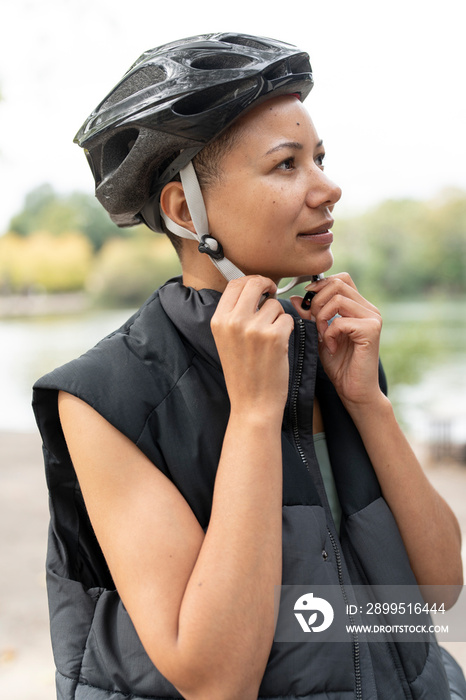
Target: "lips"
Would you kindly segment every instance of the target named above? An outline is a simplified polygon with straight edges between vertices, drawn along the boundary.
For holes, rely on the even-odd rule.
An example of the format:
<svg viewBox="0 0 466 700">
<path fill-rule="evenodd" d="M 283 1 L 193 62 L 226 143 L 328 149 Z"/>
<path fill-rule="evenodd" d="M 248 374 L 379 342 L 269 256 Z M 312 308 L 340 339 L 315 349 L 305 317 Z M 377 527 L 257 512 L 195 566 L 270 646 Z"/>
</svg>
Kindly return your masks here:
<svg viewBox="0 0 466 700">
<path fill-rule="evenodd" d="M 333 219 L 324 222 L 312 229 L 298 234 L 299 239 L 308 241 L 315 244 L 324 245 L 330 245 L 333 241 L 333 234 L 330 229 L 334 222 Z"/>
<path fill-rule="evenodd" d="M 298 238 L 302 240 L 306 240 L 312 243 L 322 245 L 330 245 L 333 241 L 333 233 L 330 231 L 324 231 L 326 232 L 321 232 L 310 234 L 299 234 Z"/>
<path fill-rule="evenodd" d="M 304 232 L 300 233 L 299 236 L 312 236 L 332 233 L 330 230 L 334 223 L 334 219 L 329 219 L 331 220 L 326 220 L 319 225 L 314 228 Z"/>
</svg>

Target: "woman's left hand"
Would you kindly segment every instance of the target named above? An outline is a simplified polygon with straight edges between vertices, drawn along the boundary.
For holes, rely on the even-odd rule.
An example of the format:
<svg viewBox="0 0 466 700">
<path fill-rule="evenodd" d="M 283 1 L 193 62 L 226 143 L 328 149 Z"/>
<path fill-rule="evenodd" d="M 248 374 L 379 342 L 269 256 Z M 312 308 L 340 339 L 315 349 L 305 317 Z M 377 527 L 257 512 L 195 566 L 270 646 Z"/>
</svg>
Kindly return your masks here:
<svg viewBox="0 0 466 700">
<path fill-rule="evenodd" d="M 412 569 L 419 585 L 427 585 L 424 595 L 431 606 L 444 603 L 447 609 L 453 605 L 462 587 L 461 534 L 457 520 L 449 507 L 431 485 L 401 430 L 389 401 L 380 390 L 378 376 L 379 343 L 382 321 L 378 310 L 359 294 L 349 275 L 341 273 L 307 286 L 311 291 L 315 291 L 310 310 L 301 309 L 302 297 L 293 297 L 291 301 L 302 318 L 316 321 L 317 329 L 322 340 L 319 344 L 319 354 L 325 370 L 356 425 L 375 471 L 384 497 L 395 518 L 407 552 Z M 328 325 L 336 313 L 340 315 Z"/>
<path fill-rule="evenodd" d="M 302 297 L 292 297 L 291 301 L 302 318 L 308 320 L 315 320 L 319 337 L 319 352 L 322 364 L 343 402 L 348 408 L 370 404 L 381 396 L 378 377 L 379 343 L 382 324 L 381 316 L 377 308 L 360 295 L 350 276 L 346 273 L 339 273 L 312 284 L 306 288 L 315 293 L 310 310 L 301 309 Z"/>
</svg>

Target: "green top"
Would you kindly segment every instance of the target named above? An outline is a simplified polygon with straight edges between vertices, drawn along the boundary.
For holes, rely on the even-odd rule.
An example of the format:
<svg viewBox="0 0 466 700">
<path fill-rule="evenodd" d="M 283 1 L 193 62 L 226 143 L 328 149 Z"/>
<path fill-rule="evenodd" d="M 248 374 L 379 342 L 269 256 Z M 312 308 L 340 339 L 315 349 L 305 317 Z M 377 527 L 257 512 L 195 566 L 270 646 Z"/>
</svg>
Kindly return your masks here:
<svg viewBox="0 0 466 700">
<path fill-rule="evenodd" d="M 341 519 L 341 507 L 339 501 L 334 478 L 327 447 L 325 432 L 320 432 L 313 435 L 315 450 L 322 477 L 329 504 L 335 524 L 337 532 L 339 532 Z"/>
</svg>

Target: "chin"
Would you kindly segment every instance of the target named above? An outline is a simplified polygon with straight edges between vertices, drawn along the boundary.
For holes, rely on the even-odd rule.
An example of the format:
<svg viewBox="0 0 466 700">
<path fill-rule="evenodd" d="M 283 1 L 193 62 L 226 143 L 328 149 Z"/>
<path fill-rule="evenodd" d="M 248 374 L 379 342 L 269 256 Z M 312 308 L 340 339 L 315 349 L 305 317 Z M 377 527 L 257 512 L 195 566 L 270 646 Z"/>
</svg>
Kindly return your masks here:
<svg viewBox="0 0 466 700">
<path fill-rule="evenodd" d="M 278 274 L 272 275 L 267 275 L 275 280 L 278 279 L 280 280 L 289 279 L 296 277 L 309 277 L 323 273 L 327 272 L 332 268 L 333 262 L 331 264 L 318 266 L 314 265 L 306 267 L 301 267 L 292 271 L 289 270 Z"/>
<path fill-rule="evenodd" d="M 306 276 L 316 275 L 327 272 L 333 267 L 334 261 L 333 255 L 330 249 L 327 249 L 324 254 L 318 255 L 314 255 L 307 260 L 303 256 L 303 259 L 299 261 L 299 265 L 293 266 L 293 270 L 288 269 L 282 276 L 282 278 L 286 278 Z"/>
<path fill-rule="evenodd" d="M 272 279 L 276 284 L 281 280 L 290 279 L 296 277 L 309 277 L 326 272 L 332 268 L 334 262 L 333 255 L 330 253 L 317 262 L 314 257 L 307 265 L 305 260 L 301 260 L 299 265 L 293 266 L 293 268 L 271 269 L 257 269 L 249 271 L 243 268 L 243 273 L 249 275 L 260 275 Z"/>
</svg>

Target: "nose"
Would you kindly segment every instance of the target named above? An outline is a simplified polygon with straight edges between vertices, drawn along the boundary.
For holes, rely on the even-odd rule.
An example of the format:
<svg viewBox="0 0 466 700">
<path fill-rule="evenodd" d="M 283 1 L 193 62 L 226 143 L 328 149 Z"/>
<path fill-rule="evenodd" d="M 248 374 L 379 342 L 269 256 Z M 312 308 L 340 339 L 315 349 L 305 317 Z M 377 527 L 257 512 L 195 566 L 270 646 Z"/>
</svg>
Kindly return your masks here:
<svg viewBox="0 0 466 700">
<path fill-rule="evenodd" d="M 332 207 L 341 199 L 342 192 L 341 188 L 329 178 L 320 168 L 316 167 L 309 180 L 309 185 L 306 200 L 308 206 L 312 208 L 325 207 Z"/>
</svg>

